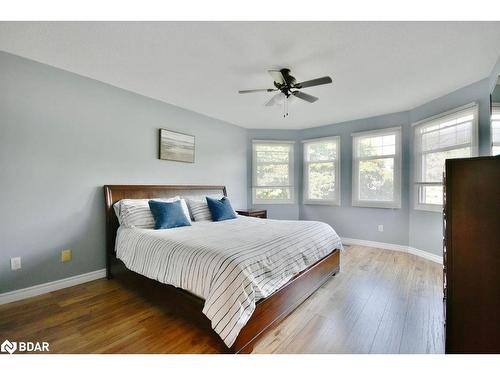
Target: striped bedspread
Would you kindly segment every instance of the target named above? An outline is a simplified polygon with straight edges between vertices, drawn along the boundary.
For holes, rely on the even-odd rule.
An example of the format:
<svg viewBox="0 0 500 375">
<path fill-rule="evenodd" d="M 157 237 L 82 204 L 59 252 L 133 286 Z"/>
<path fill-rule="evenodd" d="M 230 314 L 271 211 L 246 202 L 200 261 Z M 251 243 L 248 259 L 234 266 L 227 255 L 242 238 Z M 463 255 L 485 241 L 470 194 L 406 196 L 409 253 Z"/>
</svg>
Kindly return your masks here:
<svg viewBox="0 0 500 375">
<path fill-rule="evenodd" d="M 330 226 L 322 222 L 269 220 L 238 216 L 236 219 L 219 222 L 192 222 L 193 226 L 162 230 L 118 228 L 116 247 L 117 257 L 122 260 L 129 269 L 152 279 L 184 289 L 204 299 L 205 303 L 203 312 L 211 321 L 212 327 L 229 347 L 233 344 L 236 338 L 253 313 L 257 301 L 268 296 L 281 287 L 295 275 L 327 255 L 333 250 L 342 248 L 341 240 Z"/>
</svg>

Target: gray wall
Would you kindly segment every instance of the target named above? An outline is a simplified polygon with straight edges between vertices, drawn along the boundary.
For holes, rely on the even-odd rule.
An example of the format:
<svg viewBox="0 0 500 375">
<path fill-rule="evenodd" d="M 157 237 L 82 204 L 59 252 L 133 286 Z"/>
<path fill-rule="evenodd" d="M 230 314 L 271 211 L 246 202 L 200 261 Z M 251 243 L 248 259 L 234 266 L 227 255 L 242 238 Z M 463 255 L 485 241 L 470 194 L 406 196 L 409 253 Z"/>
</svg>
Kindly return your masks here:
<svg viewBox="0 0 500 375">
<path fill-rule="evenodd" d="M 496 85 L 491 95 L 492 97 L 492 102 L 496 103 L 500 103 L 500 85 Z"/>
<path fill-rule="evenodd" d="M 225 184 L 235 206 L 247 206 L 247 135 L 244 129 L 61 70 L 5 53 L 0 52 L 0 273 L 0 293 L 104 268 L 105 240 L 103 184 Z M 158 160 L 158 130 L 162 127 L 196 135 L 196 163 L 190 164 Z M 61 249 L 73 249 L 73 261 L 62 264 L 59 259 Z M 22 256 L 22 270 L 10 271 L 10 257 Z"/>
<path fill-rule="evenodd" d="M 495 87 L 495 85 L 497 85 L 500 73 L 500 57 L 499 57 L 490 74 L 489 79 L 489 88 L 490 88 L 489 92 L 492 92 Z"/>
</svg>

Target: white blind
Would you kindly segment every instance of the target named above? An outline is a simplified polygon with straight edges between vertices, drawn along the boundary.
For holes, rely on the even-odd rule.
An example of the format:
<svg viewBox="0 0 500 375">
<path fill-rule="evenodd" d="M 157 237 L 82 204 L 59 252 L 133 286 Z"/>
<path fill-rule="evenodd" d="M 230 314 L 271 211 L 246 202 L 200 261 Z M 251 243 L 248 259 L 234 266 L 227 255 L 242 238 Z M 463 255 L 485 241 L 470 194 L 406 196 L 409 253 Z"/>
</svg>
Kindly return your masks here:
<svg viewBox="0 0 500 375">
<path fill-rule="evenodd" d="M 491 127 L 492 150 L 492 155 L 500 155 L 500 103 L 494 103 L 492 108 Z"/>
<path fill-rule="evenodd" d="M 338 137 L 333 138 L 329 138 L 324 140 L 304 141 L 305 157 L 307 162 L 326 162 L 335 160 L 337 157 L 337 151 Z"/>
<path fill-rule="evenodd" d="M 371 158 L 379 156 L 388 156 L 396 154 L 396 133 L 391 133 L 378 136 L 355 136 L 355 140 L 357 143 L 355 148 L 356 152 L 358 158 Z"/>
<path fill-rule="evenodd" d="M 462 146 L 466 147 L 471 146 L 475 138 L 474 129 L 476 106 L 473 106 L 418 125 L 416 129 L 416 140 L 418 141 L 419 151 L 426 152 Z"/>
</svg>

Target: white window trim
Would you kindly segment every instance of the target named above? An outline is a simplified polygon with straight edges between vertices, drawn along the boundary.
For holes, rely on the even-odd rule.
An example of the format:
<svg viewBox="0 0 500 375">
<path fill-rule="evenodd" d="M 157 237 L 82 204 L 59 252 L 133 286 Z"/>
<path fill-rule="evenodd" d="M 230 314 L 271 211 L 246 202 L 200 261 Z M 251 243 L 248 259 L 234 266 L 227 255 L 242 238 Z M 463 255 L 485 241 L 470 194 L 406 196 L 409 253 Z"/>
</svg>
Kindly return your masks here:
<svg viewBox="0 0 500 375">
<path fill-rule="evenodd" d="M 322 205 L 341 206 L 341 184 L 340 175 L 341 163 L 340 136 L 331 136 L 327 137 L 303 140 L 303 146 L 303 204 L 314 205 Z M 335 199 L 312 199 L 308 198 L 308 193 L 309 177 L 307 165 L 311 162 L 307 161 L 307 156 L 305 151 L 307 144 L 321 143 L 330 140 L 336 142 L 337 158 L 324 162 L 334 162 L 335 166 Z"/>
<path fill-rule="evenodd" d="M 384 208 L 388 208 L 397 209 L 401 208 L 401 179 L 402 153 L 401 151 L 402 127 L 395 127 L 379 129 L 368 131 L 352 133 L 352 143 L 353 147 L 352 162 L 352 206 L 357 207 Z M 357 198 L 359 195 L 359 160 L 379 159 L 383 158 L 394 158 L 394 200 L 390 202 L 376 201 L 360 200 Z M 395 134 L 395 152 L 394 156 L 378 156 L 357 158 L 357 144 L 356 139 L 371 136 L 389 135 L 390 134 Z"/>
<path fill-rule="evenodd" d="M 430 116 L 416 122 L 412 123 L 412 127 L 414 127 L 425 124 L 426 123 L 437 120 L 441 118 L 449 116 L 461 111 L 478 106 L 477 102 L 472 102 L 462 106 L 440 113 L 436 115 Z"/>
<path fill-rule="evenodd" d="M 493 154 L 493 147 L 500 147 L 500 140 L 496 142 L 493 141 L 493 122 L 491 118 L 490 121 L 490 128 L 491 140 L 490 155 L 493 156 L 496 154 Z M 492 111 L 491 116 L 493 116 L 493 112 L 496 108 L 499 112 L 500 110 L 500 103 L 495 102 L 493 103 L 492 104 Z"/>
<path fill-rule="evenodd" d="M 435 212 L 442 212 L 443 208 L 443 205 L 433 204 L 428 204 L 420 203 L 419 194 L 420 196 L 420 191 L 419 187 L 423 185 L 436 186 L 442 186 L 444 183 L 436 182 L 421 182 L 421 153 L 417 144 L 417 130 L 429 123 L 465 110 L 470 108 L 474 110 L 474 115 L 471 148 L 471 156 L 473 157 L 478 155 L 478 134 L 479 128 L 478 123 L 479 107 L 476 101 L 456 108 L 427 118 L 419 121 L 412 124 L 413 130 L 413 144 L 414 150 L 413 154 L 414 164 L 414 179 L 413 194 L 414 208 L 415 210 Z M 442 150 L 460 148 L 456 146 L 451 147 L 443 147 Z"/>
<path fill-rule="evenodd" d="M 252 140 L 252 203 L 258 205 L 289 204 L 295 204 L 294 168 L 294 149 L 295 141 L 283 140 Z M 291 183 L 291 185 L 285 186 L 256 186 L 254 181 L 257 181 L 256 174 L 256 166 L 257 164 L 256 159 L 255 144 L 287 144 L 291 145 L 289 155 L 289 180 Z M 256 196 L 256 188 L 272 188 L 274 187 L 279 188 L 290 188 L 290 199 L 274 200 L 268 200 L 258 199 Z"/>
</svg>

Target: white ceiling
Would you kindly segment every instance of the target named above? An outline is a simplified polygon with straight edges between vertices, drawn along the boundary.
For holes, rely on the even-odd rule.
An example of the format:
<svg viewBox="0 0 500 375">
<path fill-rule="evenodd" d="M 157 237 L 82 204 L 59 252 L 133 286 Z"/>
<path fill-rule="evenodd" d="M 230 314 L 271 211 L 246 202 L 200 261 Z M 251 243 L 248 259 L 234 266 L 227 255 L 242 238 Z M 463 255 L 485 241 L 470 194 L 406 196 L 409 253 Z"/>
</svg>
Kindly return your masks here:
<svg viewBox="0 0 500 375">
<path fill-rule="evenodd" d="M 0 22 L 0 49 L 126 89 L 247 128 L 300 129 L 410 109 L 428 101 L 488 76 L 500 53 L 500 22 L 101 22 Z M 283 120 L 280 107 L 263 107 L 272 93 L 238 94 L 237 90 L 271 87 L 272 81 L 266 69 L 289 67 L 298 82 L 330 74 L 334 84 L 304 89 L 307 93 L 320 97 L 314 105 L 299 101 L 290 106 L 290 116 Z"/>
</svg>

